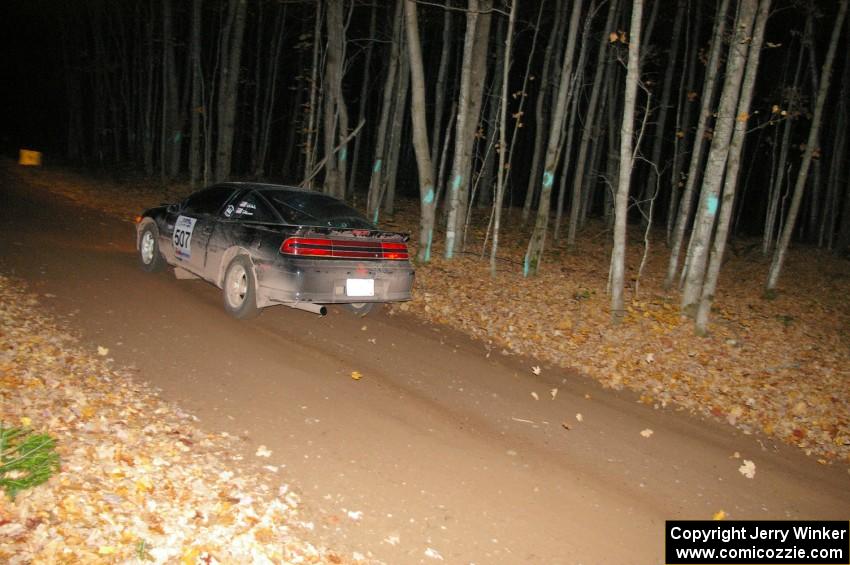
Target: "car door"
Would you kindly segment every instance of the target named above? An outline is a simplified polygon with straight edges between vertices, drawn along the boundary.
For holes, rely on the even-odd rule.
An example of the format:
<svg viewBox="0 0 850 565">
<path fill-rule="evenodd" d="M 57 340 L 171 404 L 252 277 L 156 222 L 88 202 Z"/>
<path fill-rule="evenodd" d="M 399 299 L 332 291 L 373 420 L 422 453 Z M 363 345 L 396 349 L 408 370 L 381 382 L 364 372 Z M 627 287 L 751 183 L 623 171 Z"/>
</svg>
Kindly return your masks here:
<svg viewBox="0 0 850 565">
<path fill-rule="evenodd" d="M 219 211 L 232 196 L 235 191 L 233 187 L 225 186 L 215 186 L 193 194 L 183 203 L 175 219 L 171 242 L 177 264 L 182 267 L 200 276 L 207 278 L 206 273 L 207 255 L 209 244 L 215 228 Z"/>
</svg>

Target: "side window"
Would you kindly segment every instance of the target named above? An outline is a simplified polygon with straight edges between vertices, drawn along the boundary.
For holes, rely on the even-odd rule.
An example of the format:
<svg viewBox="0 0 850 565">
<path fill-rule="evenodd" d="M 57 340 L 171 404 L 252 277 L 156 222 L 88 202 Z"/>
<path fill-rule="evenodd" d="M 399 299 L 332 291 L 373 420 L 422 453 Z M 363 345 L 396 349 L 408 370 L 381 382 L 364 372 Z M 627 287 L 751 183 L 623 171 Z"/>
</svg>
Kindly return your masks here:
<svg viewBox="0 0 850 565">
<path fill-rule="evenodd" d="M 274 212 L 270 209 L 263 199 L 258 196 L 255 192 L 250 192 L 234 200 L 226 206 L 222 213 L 225 218 L 259 222 L 279 222 L 279 220 Z"/>
<path fill-rule="evenodd" d="M 218 212 L 233 192 L 233 187 L 212 187 L 201 191 L 189 197 L 183 207 L 183 211 L 195 214 L 214 214 Z"/>
</svg>

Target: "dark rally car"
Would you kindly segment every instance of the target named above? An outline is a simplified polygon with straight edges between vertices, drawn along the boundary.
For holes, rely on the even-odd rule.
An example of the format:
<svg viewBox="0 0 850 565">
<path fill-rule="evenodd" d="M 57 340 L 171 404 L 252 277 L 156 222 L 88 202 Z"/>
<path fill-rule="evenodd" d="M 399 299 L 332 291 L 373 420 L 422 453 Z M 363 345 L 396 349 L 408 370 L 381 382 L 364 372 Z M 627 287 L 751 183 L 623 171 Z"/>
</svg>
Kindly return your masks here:
<svg viewBox="0 0 850 565">
<path fill-rule="evenodd" d="M 200 190 L 179 203 L 152 208 L 144 212 L 137 223 L 137 247 L 142 268 L 146 271 L 160 270 L 167 264 L 174 266 L 176 275 L 181 278 L 198 276 L 223 289 L 225 310 L 237 318 L 253 317 L 263 307 L 280 304 L 321 314 L 325 313 L 324 304 L 343 304 L 356 313 L 364 315 L 377 303 L 410 300 L 414 271 L 409 260 L 406 234 L 382 231 L 342 201 L 323 194 L 293 187 L 253 183 L 223 183 Z"/>
</svg>

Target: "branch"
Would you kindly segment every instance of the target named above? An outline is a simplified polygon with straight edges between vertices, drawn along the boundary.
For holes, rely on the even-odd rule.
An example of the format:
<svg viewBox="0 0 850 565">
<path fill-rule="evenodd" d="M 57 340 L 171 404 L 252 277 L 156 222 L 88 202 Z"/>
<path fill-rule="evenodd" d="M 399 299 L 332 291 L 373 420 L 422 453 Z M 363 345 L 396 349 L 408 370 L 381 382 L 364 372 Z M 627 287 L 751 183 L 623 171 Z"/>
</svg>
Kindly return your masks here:
<svg viewBox="0 0 850 565">
<path fill-rule="evenodd" d="M 329 157 L 335 154 L 354 137 L 356 136 L 359 131 L 365 124 L 365 119 L 363 119 L 353 131 L 332 150 L 331 154 L 324 157 L 316 166 L 310 174 L 302 180 L 299 186 L 303 188 L 318 174 L 325 165 Z"/>
</svg>

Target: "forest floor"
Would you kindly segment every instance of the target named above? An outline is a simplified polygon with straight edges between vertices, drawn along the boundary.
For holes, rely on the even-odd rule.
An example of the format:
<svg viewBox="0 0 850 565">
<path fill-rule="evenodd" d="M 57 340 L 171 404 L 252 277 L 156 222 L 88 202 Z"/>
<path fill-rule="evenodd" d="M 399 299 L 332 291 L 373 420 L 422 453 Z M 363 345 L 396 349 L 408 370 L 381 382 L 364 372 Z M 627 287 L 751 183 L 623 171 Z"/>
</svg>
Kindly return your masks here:
<svg viewBox="0 0 850 565">
<path fill-rule="evenodd" d="M 644 236 L 636 226 L 630 226 L 627 256 L 627 315 L 620 326 L 610 325 L 609 298 L 606 291 L 611 235 L 601 224 L 592 223 L 580 233 L 576 248 L 549 247 L 537 277 L 523 278 L 522 261 L 530 230 L 521 226 L 517 215 L 507 217 L 502 231 L 497 278 L 490 277 L 488 260 L 480 255 L 488 218 L 474 213 L 466 252 L 449 261 L 442 258 L 441 242 L 436 244 L 431 263 L 418 266 L 414 300 L 393 307 L 457 329 L 487 343 L 495 352 L 518 353 L 537 359 L 541 366 L 573 367 L 611 388 L 636 390 L 645 404 L 697 413 L 721 420 L 748 433 L 763 434 L 798 447 L 822 463 L 850 462 L 850 273 L 850 262 L 819 249 L 797 246 L 789 250 L 778 292 L 768 297 L 763 291 L 769 261 L 761 255 L 760 240 L 735 240 L 731 245 L 721 274 L 708 337 L 696 337 L 691 320 L 679 313 L 679 294 L 661 289 L 669 253 L 661 232 L 650 234 L 645 266 L 638 280 L 638 271 L 645 251 Z M 57 169 L 17 170 L 28 182 L 60 193 L 79 203 L 130 220 L 144 208 L 176 200 L 190 191 L 186 185 L 161 186 L 113 174 L 98 178 Z M 381 219 L 381 227 L 411 232 L 415 251 L 418 216 L 415 202 L 402 202 L 394 217 Z"/>
<path fill-rule="evenodd" d="M 22 290 L 20 282 L 0 275 L 0 420 L 4 425 L 30 427 L 33 418 L 40 420 L 57 443 L 63 473 L 44 485 L 20 492 L 13 501 L 0 492 L 0 563 L 194 563 L 198 562 L 237 563 L 341 563 L 348 560 L 304 540 L 314 527 L 299 514 L 299 497 L 287 484 L 276 481 L 278 469 L 242 462 L 254 459 L 239 439 L 226 433 L 208 434 L 195 423 L 195 418 L 168 403 L 126 369 L 115 367 L 104 347 L 95 352 L 82 349 L 78 341 L 42 314 L 36 298 Z"/>
</svg>

